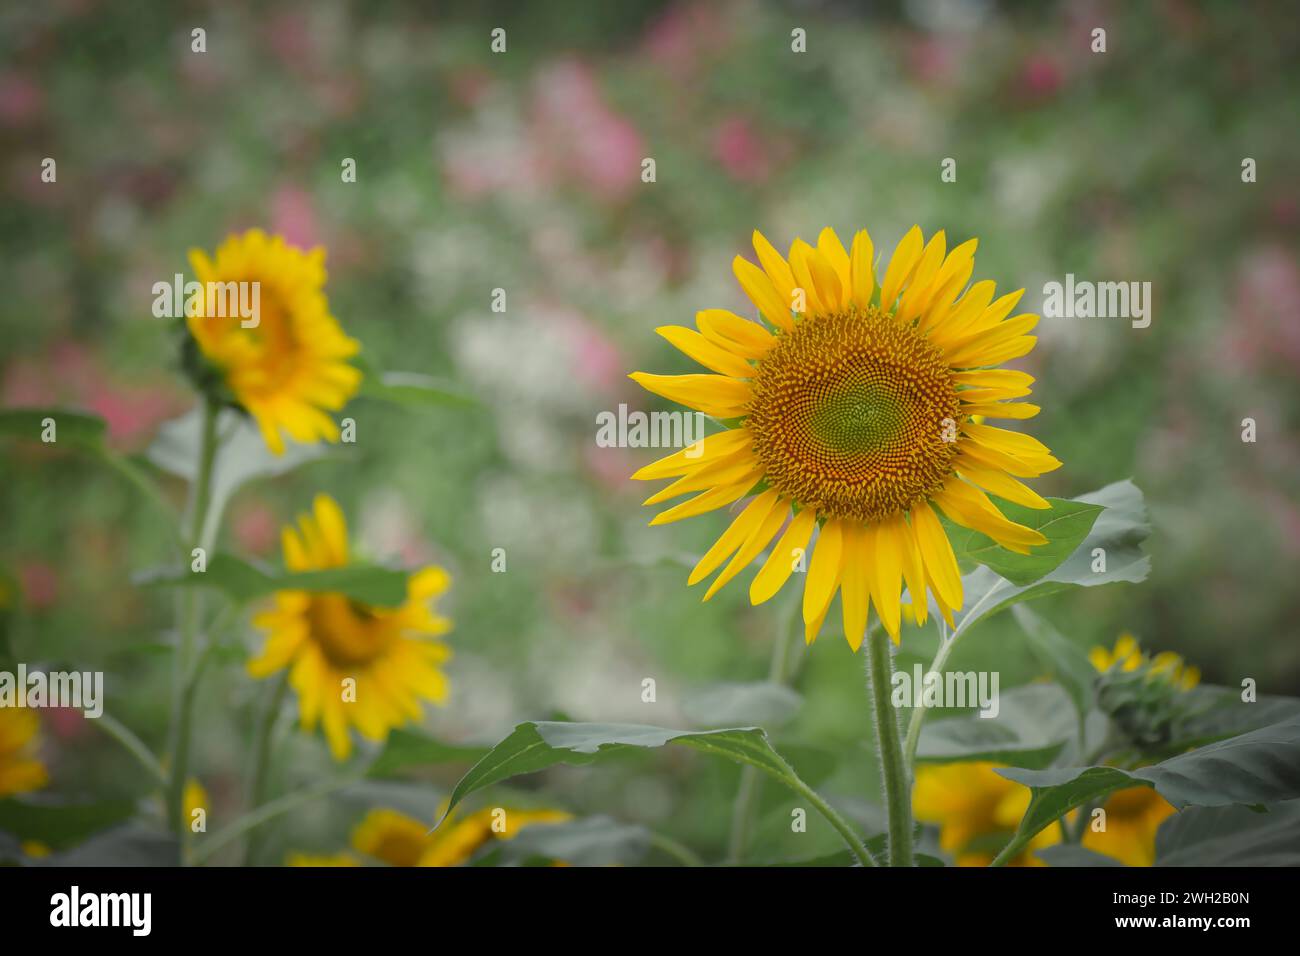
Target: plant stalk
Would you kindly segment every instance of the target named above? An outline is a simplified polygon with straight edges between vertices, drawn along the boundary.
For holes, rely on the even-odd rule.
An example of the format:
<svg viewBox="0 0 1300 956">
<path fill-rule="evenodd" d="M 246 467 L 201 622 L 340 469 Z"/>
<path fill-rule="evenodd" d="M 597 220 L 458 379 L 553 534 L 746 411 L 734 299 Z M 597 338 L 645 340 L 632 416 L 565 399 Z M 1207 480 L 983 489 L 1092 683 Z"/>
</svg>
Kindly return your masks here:
<svg viewBox="0 0 1300 956">
<path fill-rule="evenodd" d="M 909 867 L 914 865 L 910 770 L 904 757 L 897 716 L 891 702 L 891 693 L 893 669 L 891 638 L 882 627 L 867 633 L 868 655 L 868 691 L 873 703 L 874 717 L 888 819 L 888 857 L 890 866 Z"/>
</svg>

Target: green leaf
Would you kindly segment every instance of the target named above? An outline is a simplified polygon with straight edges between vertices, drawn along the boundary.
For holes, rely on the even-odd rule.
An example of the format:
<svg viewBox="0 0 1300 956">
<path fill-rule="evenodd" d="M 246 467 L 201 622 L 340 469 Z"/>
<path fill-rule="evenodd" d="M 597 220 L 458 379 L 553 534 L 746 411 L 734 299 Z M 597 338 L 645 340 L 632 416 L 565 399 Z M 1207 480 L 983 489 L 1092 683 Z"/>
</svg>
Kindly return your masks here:
<svg viewBox="0 0 1300 956">
<path fill-rule="evenodd" d="M 1109 767 L 1063 768 L 1044 770 L 998 769 L 999 775 L 1031 787 L 1031 802 L 1012 842 L 1023 846 L 1042 829 L 1073 808 L 1130 786 L 1152 786 L 1177 809 L 1191 805 L 1213 806 L 1266 804 L 1300 798 L 1300 716 L 1277 724 L 1205 746 L 1147 767 L 1130 770 Z"/>
<path fill-rule="evenodd" d="M 1162 823 L 1156 837 L 1156 866 L 1207 866 L 1222 867 L 1243 866 L 1300 867 L 1300 801 L 1288 801 L 1269 807 L 1264 813 L 1242 806 L 1216 807 L 1193 807 L 1171 816 Z"/>
<path fill-rule="evenodd" d="M 645 827 L 622 823 L 605 816 L 594 816 L 567 822 L 531 824 L 522 828 L 510 840 L 494 841 L 493 848 L 499 848 L 501 862 L 518 863 L 561 861 L 574 866 L 598 866 L 637 865 L 643 860 L 650 846 L 651 834 Z"/>
<path fill-rule="evenodd" d="M 0 410 L 0 434 L 41 442 L 45 419 L 53 420 L 55 429 L 53 445 L 68 445 L 95 450 L 102 449 L 106 430 L 105 421 L 98 416 L 63 408 L 13 408 Z"/>
<path fill-rule="evenodd" d="M 956 616 L 957 630 L 966 631 L 978 621 L 1015 603 L 1076 587 L 1089 587 L 1120 582 L 1136 583 L 1145 579 L 1150 569 L 1150 559 L 1141 552 L 1140 544 L 1150 533 L 1142 492 L 1130 481 L 1124 480 L 1072 500 L 1104 507 L 1084 540 L 1060 566 L 1038 581 L 1028 585 L 1018 585 L 984 566 L 963 577 L 965 612 Z M 1093 571 L 1094 551 L 1099 548 L 1104 552 L 1105 570 Z"/>
<path fill-rule="evenodd" d="M 1185 702 L 1173 727 L 1172 738 L 1176 747 L 1183 749 L 1204 744 L 1280 722 L 1300 714 L 1300 699 L 1282 696 L 1264 695 L 1250 702 L 1242 701 L 1240 689 L 1210 685 L 1200 685 L 1181 695 Z"/>
<path fill-rule="evenodd" d="M 789 722 L 801 707 L 803 699 L 797 692 L 783 685 L 764 681 L 748 683 L 720 683 L 689 693 L 682 702 L 682 710 L 694 725 L 708 727 L 748 724 L 772 726 L 781 726 Z"/>
<path fill-rule="evenodd" d="M 479 403 L 473 397 L 428 375 L 411 372 L 386 372 L 365 375 L 359 392 L 360 396 L 409 407 L 473 406 Z"/>
<path fill-rule="evenodd" d="M 92 834 L 126 820 L 137 810 L 133 801 L 113 801 L 89 804 L 56 803 L 45 799 L 9 799 L 0 800 L 0 831 L 12 834 L 23 840 L 34 840 L 46 844 L 56 850 L 79 843 Z"/>
<path fill-rule="evenodd" d="M 855 852 L 862 852 L 861 843 L 835 811 L 803 781 L 769 743 L 765 733 L 761 728 L 743 727 L 704 731 L 684 731 L 643 725 L 545 722 L 524 722 L 498 744 L 457 783 L 444 813 L 449 812 L 470 794 L 517 775 L 535 772 L 559 764 L 582 765 L 637 749 L 656 748 L 671 744 L 678 744 L 761 769 L 804 797 L 831 823 Z"/>
<path fill-rule="evenodd" d="M 1081 867 L 1124 867 L 1123 863 L 1114 858 L 1085 848 L 1076 844 L 1057 844 L 1034 850 L 1034 855 L 1050 866 Z"/>
<path fill-rule="evenodd" d="M 1027 636 L 1032 651 L 1049 673 L 1067 691 L 1080 722 L 1084 720 L 1094 703 L 1097 672 L 1083 649 L 1069 640 L 1038 614 L 1023 605 L 1012 607 L 1013 615 Z"/>
<path fill-rule="evenodd" d="M 1008 519 L 1037 531 L 1047 537 L 1047 542 L 1032 549 L 1030 554 L 1024 555 L 1003 548 L 983 533 L 956 525 L 950 525 L 949 539 L 959 560 L 965 559 L 984 565 L 1016 585 L 1029 585 L 1053 571 L 1074 552 L 1091 530 L 1103 509 L 1101 505 L 1076 499 L 1047 498 L 1051 508 L 1037 509 L 1005 501 L 999 501 L 999 508 Z"/>
<path fill-rule="evenodd" d="M 367 777 L 376 778 L 392 776 L 407 770 L 447 763 L 480 761 L 488 752 L 487 748 L 462 746 L 446 743 L 412 730 L 398 729 L 391 732 L 382 750 L 367 770 Z"/>
<path fill-rule="evenodd" d="M 919 738 L 916 757 L 919 762 L 933 763 L 991 761 L 1026 768 L 1040 768 L 1048 766 L 1075 733 L 1076 727 L 1071 717 L 1065 690 L 1053 684 L 1031 684 L 999 694 L 999 710 L 997 716 L 984 718 L 972 715 L 931 722 L 925 725 Z"/>
<path fill-rule="evenodd" d="M 328 446 L 321 444 L 304 445 L 288 441 L 283 455 L 276 455 L 268 449 L 258 429 L 246 415 L 224 408 L 217 417 L 216 432 L 221 443 L 212 474 L 210 503 L 202 536 L 204 543 L 213 541 L 227 503 L 244 484 L 261 477 L 277 476 L 324 455 Z M 193 483 L 198 465 L 202 428 L 202 409 L 199 407 L 182 416 L 163 424 L 145 455 L 155 467 Z"/>
<path fill-rule="evenodd" d="M 396 607 L 405 602 L 407 594 L 407 576 L 405 572 L 372 565 L 359 565 L 300 572 L 287 572 L 266 570 L 231 554 L 219 552 L 210 557 L 205 572 L 193 572 L 188 567 L 151 570 L 135 576 L 136 584 L 150 586 L 215 587 L 237 604 L 249 603 L 282 590 L 299 590 L 317 593 L 341 593 L 363 604 L 381 607 Z"/>
</svg>

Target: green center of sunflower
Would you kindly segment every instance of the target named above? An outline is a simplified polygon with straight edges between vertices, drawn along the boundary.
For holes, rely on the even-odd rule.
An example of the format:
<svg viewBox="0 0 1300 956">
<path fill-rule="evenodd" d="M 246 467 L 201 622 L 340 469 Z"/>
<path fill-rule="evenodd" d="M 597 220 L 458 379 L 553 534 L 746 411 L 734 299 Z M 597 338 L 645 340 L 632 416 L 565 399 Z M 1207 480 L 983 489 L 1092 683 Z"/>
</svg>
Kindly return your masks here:
<svg viewBox="0 0 1300 956">
<path fill-rule="evenodd" d="M 770 350 L 759 365 L 752 383 L 753 397 L 746 420 L 770 487 L 830 516 L 877 521 L 904 510 L 937 491 L 951 473 L 960 405 L 951 373 L 939 349 L 913 328 L 873 309 L 803 319 Z"/>
</svg>

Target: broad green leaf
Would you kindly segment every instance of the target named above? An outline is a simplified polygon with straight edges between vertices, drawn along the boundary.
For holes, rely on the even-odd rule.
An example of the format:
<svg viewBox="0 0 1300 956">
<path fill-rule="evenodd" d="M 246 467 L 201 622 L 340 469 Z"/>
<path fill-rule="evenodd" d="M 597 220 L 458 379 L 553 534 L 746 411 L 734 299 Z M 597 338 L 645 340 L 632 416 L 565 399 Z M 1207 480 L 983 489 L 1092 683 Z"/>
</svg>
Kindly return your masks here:
<svg viewBox="0 0 1300 956">
<path fill-rule="evenodd" d="M 1272 805 L 1262 811 L 1240 806 L 1216 807 L 1193 807 L 1171 816 L 1162 823 L 1156 837 L 1156 866 L 1255 866 L 1300 867 L 1300 799 Z"/>
<path fill-rule="evenodd" d="M 1057 867 L 1124 867 L 1123 863 L 1114 858 L 1085 848 L 1076 844 L 1057 844 L 1034 850 L 1034 855 L 1049 865 Z"/>
<path fill-rule="evenodd" d="M 392 776 L 403 771 L 447 763 L 466 762 L 478 762 L 488 753 L 487 748 L 463 746 L 445 743 L 419 732 L 405 729 L 398 729 L 391 732 L 381 751 L 369 767 L 366 775 L 373 778 Z"/>
<path fill-rule="evenodd" d="M 983 718 L 976 714 L 929 722 L 924 726 L 919 739 L 916 757 L 919 762 L 934 763 L 990 761 L 1028 768 L 1041 768 L 1049 765 L 1076 732 L 1065 691 L 1055 684 L 1032 684 L 999 693 L 999 710 L 996 716 Z"/>
<path fill-rule="evenodd" d="M 1028 638 L 1031 650 L 1050 674 L 1067 692 L 1081 722 L 1085 719 L 1094 702 L 1097 673 L 1084 650 L 1069 640 L 1038 614 L 1022 604 L 1012 608 L 1013 615 Z"/>
<path fill-rule="evenodd" d="M 1267 804 L 1300 798 L 1300 716 L 1258 730 L 1201 747 L 1150 766 L 1127 771 L 1114 767 L 1062 768 L 1045 770 L 999 769 L 998 774 L 1032 788 L 1031 802 L 1012 842 L 1022 845 L 1063 814 L 1084 803 L 1104 797 L 1112 791 L 1133 786 L 1152 786 L 1177 809 L 1191 805 L 1212 806 Z"/>
<path fill-rule="evenodd" d="M 1029 585 L 1053 571 L 1074 552 L 1088 534 L 1103 509 L 1101 505 L 1081 500 L 1048 498 L 1051 508 L 1036 509 L 1005 501 L 999 501 L 999 508 L 1008 519 L 1037 531 L 1047 538 L 1047 543 L 1032 548 L 1030 554 L 1024 555 L 1003 548 L 983 533 L 956 525 L 950 525 L 949 538 L 957 557 L 984 565 L 1002 577 L 1017 585 Z"/>
<path fill-rule="evenodd" d="M 157 586 L 212 587 L 220 590 L 236 603 L 248 603 L 282 590 L 299 590 L 317 593 L 341 593 L 361 603 L 381 607 L 395 607 L 405 602 L 407 593 L 406 572 L 372 565 L 359 565 L 300 572 L 289 572 L 266 570 L 233 555 L 220 552 L 211 556 L 204 572 L 192 572 L 189 567 L 164 569 L 145 572 L 135 577 L 136 584 Z"/>
<path fill-rule="evenodd" d="M 367 374 L 363 379 L 359 394 L 364 397 L 410 407 L 449 406 L 470 406 L 478 404 L 473 397 L 428 375 L 410 372 L 386 372 L 376 375 Z"/>
<path fill-rule="evenodd" d="M 769 743 L 763 730 L 754 726 L 704 731 L 686 731 L 642 725 L 544 722 L 524 722 L 499 743 L 456 784 L 444 813 L 448 813 L 469 795 L 498 782 L 522 774 L 535 772 L 559 764 L 581 765 L 637 749 L 656 748 L 671 744 L 679 744 L 763 770 L 803 796 L 831 823 L 856 853 L 861 850 L 860 842 L 834 810 L 802 780 Z"/>
<path fill-rule="evenodd" d="M 1015 603 L 1076 587 L 1089 587 L 1118 582 L 1136 583 L 1145 579 L 1150 569 L 1150 559 L 1141 552 L 1140 544 L 1150 533 L 1142 492 L 1128 479 L 1072 500 L 1104 507 L 1084 540 L 1063 563 L 1037 582 L 1020 586 L 983 566 L 963 578 L 965 612 L 956 616 L 957 630 L 967 631 L 975 622 Z M 1094 563 L 1104 559 L 1104 570 L 1093 570 Z M 1100 548 L 1101 555 L 1093 555 Z"/>
<path fill-rule="evenodd" d="M 802 704 L 802 697 L 795 691 L 783 685 L 765 681 L 749 683 L 720 683 L 689 693 L 682 702 L 682 710 L 694 725 L 709 727 L 748 724 L 762 725 L 774 727 L 786 724 L 793 718 Z"/>
<path fill-rule="evenodd" d="M 128 800 L 86 804 L 57 803 L 46 799 L 29 798 L 22 799 L 9 798 L 0 801 L 0 831 L 12 834 L 23 840 L 35 840 L 57 850 L 81 842 L 94 833 L 126 820 L 134 814 L 136 809 L 134 802 Z"/>
<path fill-rule="evenodd" d="M 520 829 L 513 839 L 494 841 L 493 849 L 498 850 L 501 862 L 518 863 L 559 861 L 575 866 L 600 866 L 637 865 L 643 860 L 650 846 L 651 834 L 645 827 L 622 823 L 605 816 L 595 816 L 561 823 L 535 823 Z"/>
<path fill-rule="evenodd" d="M 1280 722 L 1292 716 L 1300 715 L 1300 698 L 1266 695 L 1249 702 L 1242 701 L 1240 689 L 1210 685 L 1199 685 L 1183 695 L 1186 701 L 1181 717 L 1174 722 L 1173 741 L 1181 749 L 1204 744 Z"/>
<path fill-rule="evenodd" d="M 303 445 L 287 441 L 283 455 L 276 455 L 268 449 L 259 431 L 247 416 L 224 408 L 217 417 L 216 432 L 221 443 L 212 475 L 210 502 L 201 541 L 208 543 L 214 541 L 226 504 L 243 485 L 254 479 L 279 475 L 324 455 L 327 447 L 323 444 Z M 163 425 L 145 454 L 154 466 L 192 483 L 198 468 L 202 426 L 202 409 L 198 408 Z"/>
<path fill-rule="evenodd" d="M 55 408 L 13 408 L 0 410 L 0 435 L 7 435 L 41 443 L 46 419 L 52 420 L 54 424 L 54 447 L 71 446 L 98 450 L 102 448 L 106 431 L 105 421 L 97 416 L 69 409 Z"/>
</svg>

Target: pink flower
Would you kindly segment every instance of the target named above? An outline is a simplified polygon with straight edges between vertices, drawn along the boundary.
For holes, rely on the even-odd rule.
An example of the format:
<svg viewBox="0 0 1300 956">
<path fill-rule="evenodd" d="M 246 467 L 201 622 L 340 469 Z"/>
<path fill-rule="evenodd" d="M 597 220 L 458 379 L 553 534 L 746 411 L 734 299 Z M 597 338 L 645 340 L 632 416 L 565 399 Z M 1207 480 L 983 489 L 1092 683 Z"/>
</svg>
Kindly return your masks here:
<svg viewBox="0 0 1300 956">
<path fill-rule="evenodd" d="M 0 125 L 15 127 L 27 125 L 37 118 L 44 108 L 44 97 L 41 89 L 26 75 L 14 72 L 6 72 L 0 75 Z"/>
<path fill-rule="evenodd" d="M 541 160 L 553 178 L 563 177 L 589 190 L 603 200 L 612 201 L 623 198 L 639 183 L 642 159 L 646 156 L 645 142 L 635 126 L 608 106 L 603 97 L 592 70 L 583 64 L 568 59 L 543 69 L 537 78 L 534 111 L 534 132 L 541 146 Z"/>
<path fill-rule="evenodd" d="M 745 117 L 733 116 L 724 120 L 714 133 L 712 148 L 713 156 L 733 179 L 743 182 L 754 183 L 764 181 L 772 172 L 772 162 L 753 125 Z"/>
<path fill-rule="evenodd" d="M 1063 85 L 1064 79 L 1061 69 L 1053 60 L 1040 53 L 1033 53 L 1021 65 L 1016 81 L 1017 91 L 1030 102 L 1039 103 L 1050 99 L 1056 95 Z"/>
<path fill-rule="evenodd" d="M 58 573 L 52 565 L 42 561 L 28 561 L 18 567 L 18 575 L 26 607 L 35 610 L 40 610 L 53 606 L 57 600 L 59 588 Z"/>
<path fill-rule="evenodd" d="M 313 202 L 309 193 L 296 185 L 284 185 L 277 189 L 271 199 L 272 214 L 271 219 L 273 232 L 283 235 L 290 244 L 306 250 L 322 244 Z"/>
</svg>

